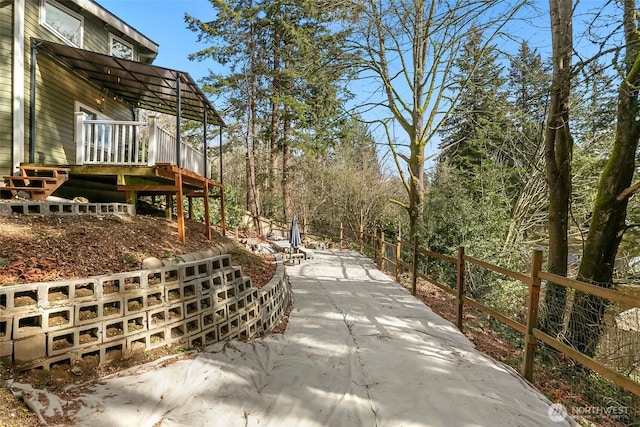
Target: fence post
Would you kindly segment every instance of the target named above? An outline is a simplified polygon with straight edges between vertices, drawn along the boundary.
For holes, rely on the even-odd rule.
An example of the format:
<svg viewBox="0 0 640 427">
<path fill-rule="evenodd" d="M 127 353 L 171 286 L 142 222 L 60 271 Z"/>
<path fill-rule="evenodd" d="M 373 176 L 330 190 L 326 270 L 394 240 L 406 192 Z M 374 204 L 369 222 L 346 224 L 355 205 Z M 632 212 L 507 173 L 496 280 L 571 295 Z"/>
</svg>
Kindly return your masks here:
<svg viewBox="0 0 640 427">
<path fill-rule="evenodd" d="M 344 223 L 340 222 L 340 249 L 343 249 L 343 235 L 344 231 L 343 228 L 343 224 Z"/>
<path fill-rule="evenodd" d="M 538 320 L 538 311 L 541 283 L 539 276 L 541 270 L 543 255 L 541 250 L 534 250 L 532 258 L 531 275 L 529 286 L 528 305 L 525 341 L 525 351 L 523 361 L 522 374 L 525 379 L 532 382 L 533 376 L 534 359 L 537 344 L 537 340 L 533 334 L 533 329 L 537 328 Z"/>
<path fill-rule="evenodd" d="M 363 252 L 364 248 L 364 231 L 363 224 L 362 222 L 360 223 L 359 238 L 360 252 Z"/>
<path fill-rule="evenodd" d="M 464 330 L 463 329 L 463 307 L 464 285 L 465 265 L 464 261 L 464 257 L 465 251 L 463 246 L 458 247 L 457 268 L 457 298 L 456 296 L 457 304 L 457 326 L 460 331 Z"/>
<path fill-rule="evenodd" d="M 385 264 L 385 258 L 386 250 L 385 245 L 386 247 L 384 232 L 385 231 L 381 231 L 380 242 L 380 259 L 379 266 L 380 270 L 384 272 Z"/>
<path fill-rule="evenodd" d="M 373 250 L 373 259 L 376 264 L 377 262 L 377 232 L 378 232 L 377 228 L 374 228 L 373 233 L 373 238 L 372 242 Z"/>
<path fill-rule="evenodd" d="M 400 283 L 401 267 L 401 239 L 399 235 L 396 237 L 395 258 L 396 259 L 395 266 L 395 271 L 396 281 Z"/>
<path fill-rule="evenodd" d="M 414 236 L 413 247 L 413 254 L 412 277 L 412 293 L 415 297 L 416 296 L 417 292 L 417 272 L 418 250 L 418 240 L 417 236 L 418 235 Z"/>
</svg>

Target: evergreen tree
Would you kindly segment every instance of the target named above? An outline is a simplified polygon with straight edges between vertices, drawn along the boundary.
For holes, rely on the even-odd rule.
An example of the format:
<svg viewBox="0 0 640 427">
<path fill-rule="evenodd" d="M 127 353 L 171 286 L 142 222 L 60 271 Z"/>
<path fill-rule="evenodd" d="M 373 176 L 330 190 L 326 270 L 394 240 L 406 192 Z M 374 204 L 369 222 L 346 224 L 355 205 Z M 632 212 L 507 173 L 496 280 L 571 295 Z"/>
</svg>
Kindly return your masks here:
<svg viewBox="0 0 640 427">
<path fill-rule="evenodd" d="M 455 62 L 457 70 L 454 89 L 460 91 L 459 102 L 446 119 L 441 132 L 442 138 L 439 162 L 446 162 L 450 167 L 459 171 L 471 181 L 487 162 L 499 165 L 510 158 L 505 151 L 506 143 L 504 139 L 507 122 L 505 113 L 508 105 L 504 88 L 506 80 L 502 75 L 503 68 L 499 63 L 498 53 L 494 45 L 483 43 L 481 34 L 473 28 L 469 33 L 461 55 Z"/>
</svg>

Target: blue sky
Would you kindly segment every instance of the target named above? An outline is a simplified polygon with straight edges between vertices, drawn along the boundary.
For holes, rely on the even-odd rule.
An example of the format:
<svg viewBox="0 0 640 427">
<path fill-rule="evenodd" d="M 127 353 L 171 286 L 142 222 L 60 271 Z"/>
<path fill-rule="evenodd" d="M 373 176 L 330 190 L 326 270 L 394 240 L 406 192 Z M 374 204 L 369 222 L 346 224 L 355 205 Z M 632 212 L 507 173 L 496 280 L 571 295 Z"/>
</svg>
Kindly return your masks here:
<svg viewBox="0 0 640 427">
<path fill-rule="evenodd" d="M 186 72 L 196 81 L 209 74 L 209 69 L 217 66 L 213 62 L 203 63 L 188 60 L 187 56 L 205 45 L 199 45 L 196 41 L 197 34 L 187 29 L 184 20 L 185 12 L 202 20 L 213 19 L 214 13 L 209 0 L 95 0 L 102 6 L 150 39 L 159 45 L 159 52 L 154 64 L 160 66 Z"/>
</svg>

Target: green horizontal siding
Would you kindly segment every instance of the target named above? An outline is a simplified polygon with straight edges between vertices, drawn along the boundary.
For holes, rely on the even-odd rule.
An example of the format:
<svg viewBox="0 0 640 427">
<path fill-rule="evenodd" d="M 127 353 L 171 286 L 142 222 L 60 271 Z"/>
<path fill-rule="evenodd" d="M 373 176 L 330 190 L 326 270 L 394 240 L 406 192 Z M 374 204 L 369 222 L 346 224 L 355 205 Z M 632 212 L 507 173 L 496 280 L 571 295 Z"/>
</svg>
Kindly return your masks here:
<svg viewBox="0 0 640 427">
<path fill-rule="evenodd" d="M 12 92 L 12 66 L 11 55 L 13 39 L 13 2 L 1 2 L 0 5 L 0 174 L 5 175 L 11 173 L 12 157 Z"/>
</svg>

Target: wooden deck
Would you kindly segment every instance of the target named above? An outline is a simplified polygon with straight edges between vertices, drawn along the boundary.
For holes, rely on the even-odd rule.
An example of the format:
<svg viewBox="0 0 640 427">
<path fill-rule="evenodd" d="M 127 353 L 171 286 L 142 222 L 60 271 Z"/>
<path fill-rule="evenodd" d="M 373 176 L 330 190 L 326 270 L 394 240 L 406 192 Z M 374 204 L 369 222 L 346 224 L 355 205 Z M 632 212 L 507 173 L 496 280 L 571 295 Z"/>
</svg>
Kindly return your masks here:
<svg viewBox="0 0 640 427">
<path fill-rule="evenodd" d="M 186 242 L 183 202 L 184 198 L 203 198 L 205 210 L 205 233 L 210 240 L 211 232 L 209 217 L 209 201 L 212 197 L 219 200 L 222 216 L 220 225 L 222 234 L 226 234 L 224 214 L 224 188 L 221 183 L 169 163 L 160 163 L 152 166 L 110 165 L 63 165 L 69 172 L 69 180 L 59 190 L 64 197 L 84 196 L 91 200 L 103 197 L 110 198 L 122 198 L 124 202 L 134 204 L 139 196 L 163 196 L 167 198 L 166 206 L 173 207 L 170 198 L 175 196 L 177 200 L 178 237 L 181 242 Z M 171 209 L 167 209 L 167 217 L 172 217 L 173 213 Z M 187 212 L 191 218 L 193 212 Z"/>
</svg>

